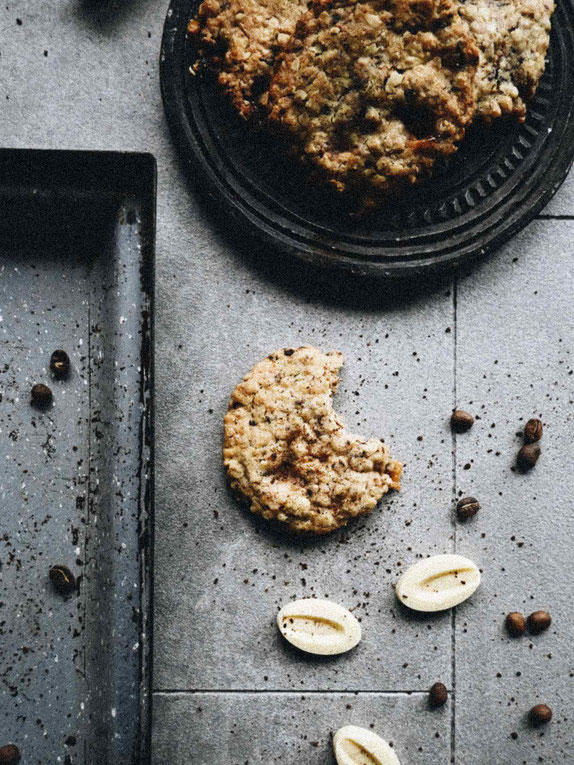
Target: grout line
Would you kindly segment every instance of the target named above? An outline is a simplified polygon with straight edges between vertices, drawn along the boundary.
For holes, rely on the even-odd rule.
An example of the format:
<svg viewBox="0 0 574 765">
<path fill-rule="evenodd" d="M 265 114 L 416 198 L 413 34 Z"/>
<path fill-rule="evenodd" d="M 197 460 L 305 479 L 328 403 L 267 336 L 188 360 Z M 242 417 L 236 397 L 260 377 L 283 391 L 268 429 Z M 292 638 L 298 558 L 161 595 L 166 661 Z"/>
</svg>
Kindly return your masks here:
<svg viewBox="0 0 574 765">
<path fill-rule="evenodd" d="M 239 695 L 243 694 L 258 695 L 292 695 L 298 697 L 312 695 L 350 695 L 355 696 L 359 695 L 402 696 L 428 696 L 428 690 L 362 690 L 339 690 L 329 689 L 323 690 L 309 689 L 303 690 L 269 689 L 158 689 L 153 691 L 154 695 L 160 696 L 179 695 L 189 696 L 200 695 Z M 454 692 L 450 691 L 451 697 L 454 697 Z"/>
<path fill-rule="evenodd" d="M 450 743 L 451 747 L 451 763 L 456 763 L 456 704 L 455 700 L 456 680 L 456 607 L 451 612 L 451 679 L 452 691 Z M 453 313 L 454 317 L 453 350 L 453 386 L 454 408 L 458 406 L 457 374 L 458 324 L 458 282 L 456 272 L 453 277 Z M 456 434 L 452 430 L 452 473 L 453 489 L 452 506 L 453 544 L 454 552 L 457 553 L 457 523 L 454 508 L 457 497 L 457 445 Z"/>
<path fill-rule="evenodd" d="M 536 219 L 539 220 L 574 220 L 574 215 L 538 215 Z"/>
</svg>

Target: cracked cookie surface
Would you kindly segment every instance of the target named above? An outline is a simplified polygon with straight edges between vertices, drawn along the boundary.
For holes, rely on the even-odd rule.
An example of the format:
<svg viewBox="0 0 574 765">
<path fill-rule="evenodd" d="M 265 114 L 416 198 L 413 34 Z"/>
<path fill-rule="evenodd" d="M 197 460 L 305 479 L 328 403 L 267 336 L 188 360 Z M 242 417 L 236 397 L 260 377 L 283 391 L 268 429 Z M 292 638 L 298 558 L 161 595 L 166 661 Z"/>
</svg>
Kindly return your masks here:
<svg viewBox="0 0 574 765">
<path fill-rule="evenodd" d="M 476 77 L 477 89 L 477 115 L 488 121 L 509 113 L 523 122 L 526 112 L 526 103 L 532 98 L 545 67 L 545 58 L 548 48 L 552 14 L 554 10 L 554 0 L 461 0 L 461 15 L 467 22 L 480 50 L 480 59 Z"/>
<path fill-rule="evenodd" d="M 338 372 L 343 362 L 343 355 L 335 350 L 326 354 L 313 347 L 279 350 L 257 364 L 234 390 L 224 422 L 224 462 L 232 487 L 249 502 L 251 511 L 269 520 L 277 520 L 295 532 L 327 533 L 344 525 L 352 518 L 369 513 L 388 490 L 400 488 L 401 463 L 392 459 L 385 444 L 377 438 L 366 440 L 348 433 L 332 407 L 332 398 L 339 380 Z"/>
<path fill-rule="evenodd" d="M 430 171 L 437 158 L 454 152 L 475 112 L 476 104 L 475 76 L 479 53 L 465 23 L 458 14 L 459 4 L 453 0 L 372 0 L 344 3 L 317 0 L 309 11 L 301 17 L 289 45 L 279 56 L 269 90 L 267 106 L 270 120 L 284 131 L 302 158 L 318 170 L 336 190 L 369 189 L 383 192 L 414 183 Z"/>
<path fill-rule="evenodd" d="M 244 117 L 250 117 L 256 112 L 261 95 L 267 90 L 275 58 L 278 52 L 288 41 L 295 28 L 296 22 L 307 8 L 307 0 L 204 0 L 199 9 L 197 18 L 190 22 L 188 32 L 196 38 L 201 54 L 201 59 L 218 72 L 219 83 L 228 94 L 238 112 Z"/>
</svg>

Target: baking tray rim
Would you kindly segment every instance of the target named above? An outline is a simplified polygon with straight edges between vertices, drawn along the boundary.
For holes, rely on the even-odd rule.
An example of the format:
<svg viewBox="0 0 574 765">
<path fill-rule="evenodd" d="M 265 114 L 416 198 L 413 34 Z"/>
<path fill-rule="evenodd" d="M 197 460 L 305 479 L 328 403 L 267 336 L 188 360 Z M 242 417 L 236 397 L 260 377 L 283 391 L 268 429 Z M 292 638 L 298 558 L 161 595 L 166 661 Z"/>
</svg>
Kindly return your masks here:
<svg viewBox="0 0 574 765">
<path fill-rule="evenodd" d="M 85 195 L 91 197 L 112 194 L 118 202 L 129 197 L 136 197 L 141 203 L 140 259 L 140 285 L 150 311 L 141 320 L 140 360 L 141 364 L 139 389 L 142 402 L 140 451 L 138 457 L 141 477 L 140 494 L 139 538 L 141 601 L 139 631 L 141 642 L 138 685 L 140 690 L 139 707 L 137 764 L 146 765 L 151 762 L 151 747 L 153 696 L 154 553 L 155 519 L 155 374 L 154 361 L 155 339 L 155 253 L 157 222 L 157 160 L 151 152 L 5 147 L 0 145 L 0 201 L 17 196 L 38 197 L 48 194 L 66 199 Z M 78 179 L 78 173 L 86 173 L 88 182 Z M 143 457 L 147 448 L 147 461 Z"/>
</svg>

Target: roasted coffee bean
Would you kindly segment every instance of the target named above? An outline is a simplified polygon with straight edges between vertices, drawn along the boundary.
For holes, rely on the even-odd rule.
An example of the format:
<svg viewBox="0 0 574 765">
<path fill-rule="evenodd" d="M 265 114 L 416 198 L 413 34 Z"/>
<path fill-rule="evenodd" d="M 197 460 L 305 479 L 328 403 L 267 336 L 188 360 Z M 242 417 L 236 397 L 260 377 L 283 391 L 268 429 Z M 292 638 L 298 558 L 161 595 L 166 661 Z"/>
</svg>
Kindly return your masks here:
<svg viewBox="0 0 574 765">
<path fill-rule="evenodd" d="M 550 627 L 552 620 L 550 614 L 542 609 L 529 615 L 526 624 L 529 632 L 534 635 L 541 633 Z"/>
<path fill-rule="evenodd" d="M 0 765 L 15 765 L 21 761 L 21 755 L 18 747 L 12 744 L 8 744 L 0 748 Z"/>
<path fill-rule="evenodd" d="M 461 433 L 469 430 L 474 423 L 474 419 L 472 415 L 465 411 L 461 410 L 455 410 L 451 416 L 450 420 L 452 429 L 456 432 Z"/>
<path fill-rule="evenodd" d="M 506 627 L 510 635 L 514 637 L 518 637 L 524 634 L 525 630 L 525 624 L 526 624 L 524 616 L 518 612 L 510 612 L 506 618 Z"/>
<path fill-rule="evenodd" d="M 517 464 L 520 470 L 524 472 L 532 469 L 536 464 L 539 458 L 541 451 L 540 447 L 538 443 L 533 443 L 522 446 L 518 453 L 517 460 Z"/>
<path fill-rule="evenodd" d="M 463 497 L 457 504 L 457 515 L 460 520 L 466 520 L 476 515 L 480 508 L 479 502 L 473 497 Z"/>
<path fill-rule="evenodd" d="M 40 383 L 33 385 L 31 392 L 31 404 L 39 408 L 44 408 L 50 405 L 53 399 L 53 395 L 51 390 L 47 385 Z"/>
<path fill-rule="evenodd" d="M 71 366 L 69 356 L 64 350 L 58 349 L 53 352 L 50 361 L 50 368 L 53 375 L 58 378 L 64 378 L 69 375 Z"/>
<path fill-rule="evenodd" d="M 542 438 L 543 432 L 543 425 L 540 419 L 535 418 L 531 418 L 527 423 L 524 430 L 524 440 L 528 443 L 533 443 L 538 442 Z"/>
<path fill-rule="evenodd" d="M 76 580 L 69 568 L 63 565 L 56 565 L 51 568 L 49 572 L 49 577 L 55 590 L 62 595 L 67 595 L 74 591 L 76 587 Z"/>
<path fill-rule="evenodd" d="M 442 706 L 447 703 L 448 697 L 448 692 L 446 686 L 440 682 L 436 682 L 431 686 L 429 693 L 429 701 L 430 705 L 434 707 L 438 707 Z"/>
<path fill-rule="evenodd" d="M 552 718 L 552 710 L 545 704 L 538 704 L 530 709 L 529 716 L 530 722 L 534 725 L 540 725 L 548 723 Z"/>
</svg>

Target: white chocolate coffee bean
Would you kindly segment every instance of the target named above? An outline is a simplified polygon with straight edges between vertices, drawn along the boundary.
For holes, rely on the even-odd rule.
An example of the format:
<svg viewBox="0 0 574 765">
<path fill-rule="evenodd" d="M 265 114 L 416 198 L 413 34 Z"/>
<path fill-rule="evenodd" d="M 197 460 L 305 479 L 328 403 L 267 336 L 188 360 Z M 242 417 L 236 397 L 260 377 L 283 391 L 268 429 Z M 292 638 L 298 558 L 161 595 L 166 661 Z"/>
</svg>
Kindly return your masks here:
<svg viewBox="0 0 574 765">
<path fill-rule="evenodd" d="M 335 755 L 338 765 L 400 765 L 397 755 L 387 742 L 370 730 L 351 725 L 341 728 L 334 736 L 334 747 Z"/>
<path fill-rule="evenodd" d="M 283 636 L 292 644 L 301 650 L 318 655 L 333 655 L 347 652 L 356 646 L 361 638 L 361 627 L 356 618 L 345 608 L 328 600 L 314 599 L 303 599 L 288 604 L 282 608 L 277 617 L 277 624 Z"/>
<path fill-rule="evenodd" d="M 402 575 L 396 585 L 396 595 L 401 602 L 408 607 L 417 611 L 434 612 L 445 610 L 460 604 L 473 594 L 480 584 L 481 576 L 478 567 L 471 561 L 463 556 L 452 554 L 434 556 L 421 560 L 406 570 Z"/>
</svg>

